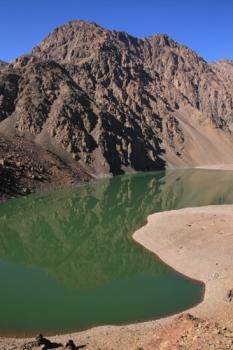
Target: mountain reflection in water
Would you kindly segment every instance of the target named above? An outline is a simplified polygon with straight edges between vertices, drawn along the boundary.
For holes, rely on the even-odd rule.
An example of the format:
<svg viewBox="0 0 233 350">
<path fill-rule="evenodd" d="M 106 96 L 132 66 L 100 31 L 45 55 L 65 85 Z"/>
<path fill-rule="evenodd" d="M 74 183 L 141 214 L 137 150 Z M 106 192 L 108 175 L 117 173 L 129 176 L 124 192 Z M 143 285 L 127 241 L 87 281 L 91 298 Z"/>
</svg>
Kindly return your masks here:
<svg viewBox="0 0 233 350">
<path fill-rule="evenodd" d="M 132 242 L 131 234 L 145 222 L 147 216 L 153 212 L 195 206 L 233 202 L 233 177 L 230 171 L 179 170 L 173 171 L 121 176 L 96 182 L 82 187 L 35 195 L 6 202 L 0 205 L 0 308 L 1 312 L 0 333 L 13 333 L 58 332 L 83 328 L 98 324 L 113 324 L 138 321 L 155 318 L 171 314 L 192 306 L 202 299 L 202 285 L 183 277 L 168 267 L 144 248 Z"/>
</svg>

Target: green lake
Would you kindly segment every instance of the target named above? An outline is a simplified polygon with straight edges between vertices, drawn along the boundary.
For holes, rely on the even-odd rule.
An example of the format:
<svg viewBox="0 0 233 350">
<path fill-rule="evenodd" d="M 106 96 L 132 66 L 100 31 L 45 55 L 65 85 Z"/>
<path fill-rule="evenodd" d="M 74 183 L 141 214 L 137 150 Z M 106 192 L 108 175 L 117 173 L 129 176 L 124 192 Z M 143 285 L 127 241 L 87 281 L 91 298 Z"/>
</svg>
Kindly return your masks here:
<svg viewBox="0 0 233 350">
<path fill-rule="evenodd" d="M 90 327 L 96 325 L 130 323 L 163 317 L 187 309 L 201 301 L 203 297 L 203 284 L 184 277 L 163 263 L 154 255 L 133 241 L 131 237 L 133 232 L 145 223 L 146 217 L 154 212 L 201 205 L 233 203 L 233 173 L 229 171 L 183 170 L 120 176 L 114 178 L 102 180 L 80 187 L 33 195 L 23 198 L 11 200 L 0 205 L 0 334 L 22 335 L 42 332 L 46 334 L 69 332 Z"/>
</svg>

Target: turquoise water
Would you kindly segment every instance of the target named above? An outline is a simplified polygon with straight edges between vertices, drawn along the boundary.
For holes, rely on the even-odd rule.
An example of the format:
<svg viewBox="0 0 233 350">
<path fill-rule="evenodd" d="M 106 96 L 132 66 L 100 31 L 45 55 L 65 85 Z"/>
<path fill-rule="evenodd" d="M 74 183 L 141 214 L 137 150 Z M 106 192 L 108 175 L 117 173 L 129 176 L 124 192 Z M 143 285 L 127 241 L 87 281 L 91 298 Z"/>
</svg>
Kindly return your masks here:
<svg viewBox="0 0 233 350">
<path fill-rule="evenodd" d="M 134 231 L 143 224 L 149 213 L 186 207 L 213 204 L 233 203 L 233 172 L 194 170 L 173 171 L 121 176 L 72 189 L 34 195 L 9 201 L 0 205 L 0 333 L 21 335 L 41 332 L 48 333 L 58 333 L 86 328 L 94 325 L 130 323 L 166 316 L 188 308 L 201 301 L 203 294 L 203 285 L 182 276 L 164 264 L 151 253 L 132 241 L 131 236 Z"/>
</svg>

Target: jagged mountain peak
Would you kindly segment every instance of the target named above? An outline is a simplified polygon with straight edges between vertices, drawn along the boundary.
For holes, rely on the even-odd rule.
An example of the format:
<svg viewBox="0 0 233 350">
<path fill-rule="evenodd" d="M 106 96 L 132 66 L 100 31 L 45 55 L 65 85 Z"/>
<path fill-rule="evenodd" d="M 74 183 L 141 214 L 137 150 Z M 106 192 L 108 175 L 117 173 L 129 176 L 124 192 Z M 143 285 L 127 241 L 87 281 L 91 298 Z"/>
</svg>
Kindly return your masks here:
<svg viewBox="0 0 233 350">
<path fill-rule="evenodd" d="M 80 59 L 87 57 L 90 53 L 95 52 L 104 40 L 104 39 L 108 34 L 109 32 L 95 23 L 82 21 L 83 20 L 76 20 L 67 22 L 63 25 L 57 28 L 52 32 L 38 45 L 32 50 L 32 55 L 36 56 L 42 59 L 55 59 L 59 61 L 68 62 L 75 62 Z"/>
<path fill-rule="evenodd" d="M 64 31 L 70 28 L 72 28 L 78 30 L 85 29 L 87 30 L 100 29 L 104 31 L 106 31 L 106 29 L 100 25 L 93 21 L 87 21 L 80 19 L 75 19 L 66 22 L 56 28 L 55 28 L 53 32 L 58 32 L 56 31 L 62 30 Z"/>
<path fill-rule="evenodd" d="M 157 50 L 163 49 L 167 49 L 172 51 L 173 53 L 175 52 L 180 55 L 188 57 L 187 56 L 191 57 L 191 59 L 197 60 L 201 62 L 207 63 L 204 59 L 193 50 L 191 49 L 187 46 L 183 44 L 181 44 L 166 34 L 155 34 L 148 37 L 149 38 L 144 38 L 144 41 L 149 43 L 153 46 L 157 48 Z"/>
<path fill-rule="evenodd" d="M 124 32 L 111 31 L 92 23 L 78 20 L 68 22 L 53 31 L 30 54 L 19 58 L 5 69 L 1 69 L 0 82 L 0 131 L 18 133 L 35 138 L 36 142 L 56 153 L 58 149 L 75 160 L 93 174 L 119 173 L 135 170 L 153 170 L 170 166 L 186 166 L 219 162 L 232 162 L 232 144 L 229 140 L 230 132 L 233 128 L 233 95 L 232 91 L 233 77 L 229 64 L 210 65 L 190 49 L 176 42 L 163 33 L 144 39 L 137 39 Z"/>
<path fill-rule="evenodd" d="M 71 36 L 71 40 L 73 34 L 77 34 L 78 31 L 89 31 L 102 33 L 107 32 L 107 30 L 96 23 L 94 22 L 90 22 L 78 19 L 74 20 L 72 20 L 66 22 L 60 26 L 56 27 L 52 32 L 50 32 L 42 42 L 46 41 L 49 38 L 54 36 L 55 35 L 67 35 L 67 37 Z"/>
<path fill-rule="evenodd" d="M 46 58 L 51 58 L 52 56 L 60 60 L 72 60 L 72 57 L 76 57 L 75 53 L 68 58 L 66 53 L 71 47 L 73 52 L 78 48 L 80 52 L 80 56 L 86 56 L 83 52 L 84 47 L 88 51 L 94 51 L 99 49 L 104 42 L 108 43 L 106 44 L 114 43 L 119 45 L 126 49 L 133 45 L 143 46 L 143 42 L 152 42 L 158 46 L 163 46 L 176 47 L 178 44 L 166 34 L 156 34 L 144 39 L 140 39 L 133 36 L 124 31 L 109 30 L 104 28 L 93 22 L 88 22 L 81 20 L 74 20 L 65 23 L 53 31 L 37 46 L 32 50 L 32 54 L 38 56 Z M 55 56 L 59 53 L 60 57 Z M 62 51 L 61 47 L 65 48 Z"/>
<path fill-rule="evenodd" d="M 175 42 L 170 36 L 165 33 L 157 33 L 159 34 L 155 34 L 148 36 L 150 37 L 144 38 L 144 40 L 152 42 L 152 41 L 156 42 L 159 46 L 170 46 L 168 47 L 176 46 L 178 43 Z"/>
<path fill-rule="evenodd" d="M 78 63 L 91 56 L 96 55 L 101 52 L 110 53 L 116 50 L 128 50 L 135 54 L 140 55 L 142 40 L 136 38 L 125 32 L 108 30 L 92 22 L 88 22 L 77 20 L 66 23 L 60 27 L 57 28 L 52 32 L 40 43 L 32 51 L 32 55 L 44 60 L 47 59 L 54 59 L 60 62 L 67 63 Z"/>
<path fill-rule="evenodd" d="M 164 49 L 180 56 L 187 55 L 193 60 L 205 62 L 204 60 L 193 51 L 184 45 L 181 45 L 166 34 L 156 34 L 143 39 L 136 38 L 123 31 L 108 30 L 100 26 L 93 22 L 88 22 L 80 20 L 74 20 L 68 22 L 57 28 L 52 32 L 40 43 L 32 51 L 32 55 L 44 60 L 51 59 L 64 63 L 71 63 L 75 64 L 88 58 L 97 55 L 101 52 L 105 52 L 105 54 L 110 56 L 116 50 L 130 53 L 145 61 L 150 60 L 151 53 L 158 56 Z"/>
</svg>

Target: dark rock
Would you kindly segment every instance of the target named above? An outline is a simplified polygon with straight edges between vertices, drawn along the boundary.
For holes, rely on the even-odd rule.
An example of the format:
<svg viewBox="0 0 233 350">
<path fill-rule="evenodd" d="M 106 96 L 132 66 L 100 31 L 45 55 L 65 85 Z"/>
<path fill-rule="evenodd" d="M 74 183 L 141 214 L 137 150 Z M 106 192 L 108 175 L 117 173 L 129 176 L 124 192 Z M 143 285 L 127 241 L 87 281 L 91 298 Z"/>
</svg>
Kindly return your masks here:
<svg viewBox="0 0 233 350">
<path fill-rule="evenodd" d="M 76 350 L 77 348 L 73 341 L 74 340 L 70 340 L 66 343 L 65 348 L 65 349 L 72 350 Z"/>
<path fill-rule="evenodd" d="M 226 296 L 226 300 L 227 302 L 231 302 L 233 299 L 233 289 L 229 289 L 227 292 Z"/>
</svg>

